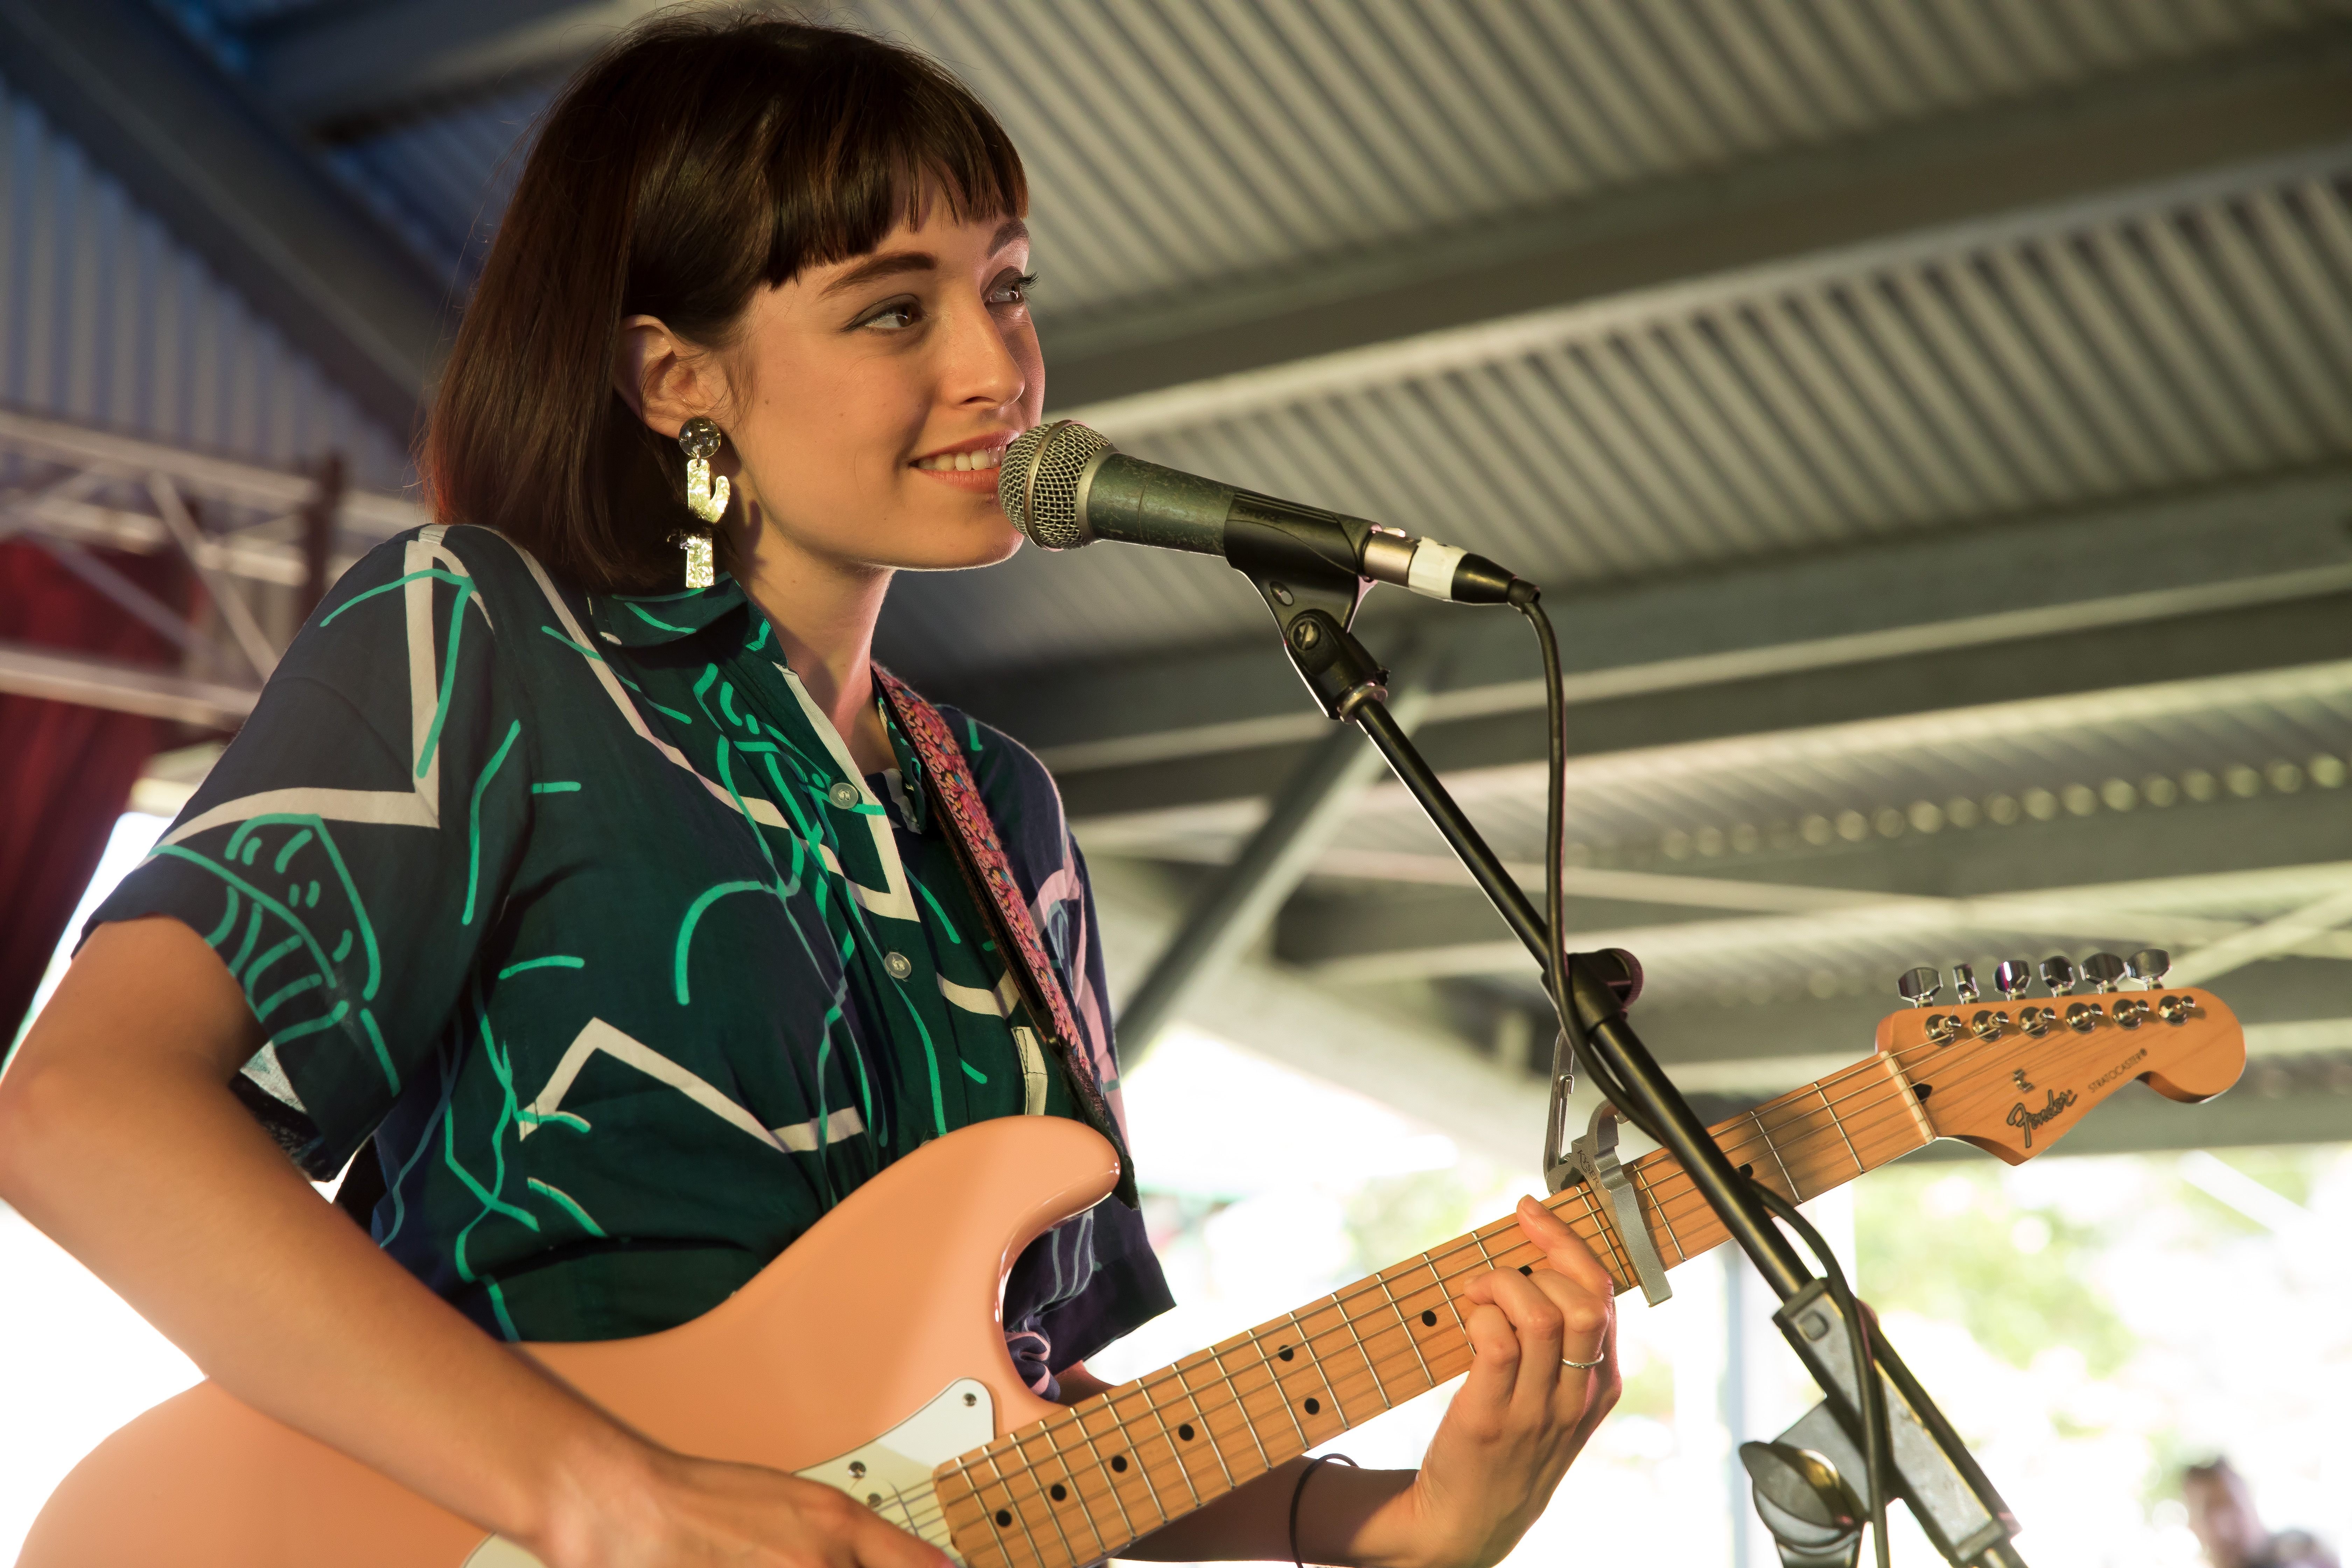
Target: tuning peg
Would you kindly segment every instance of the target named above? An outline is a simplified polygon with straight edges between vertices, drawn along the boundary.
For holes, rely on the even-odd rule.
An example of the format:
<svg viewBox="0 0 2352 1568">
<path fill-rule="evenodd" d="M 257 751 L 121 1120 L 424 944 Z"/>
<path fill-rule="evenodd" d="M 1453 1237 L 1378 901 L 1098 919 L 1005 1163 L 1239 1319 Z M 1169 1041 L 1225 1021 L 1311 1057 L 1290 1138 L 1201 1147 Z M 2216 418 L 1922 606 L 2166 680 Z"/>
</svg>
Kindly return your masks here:
<svg viewBox="0 0 2352 1568">
<path fill-rule="evenodd" d="M 2087 957 L 2083 965 L 2083 974 L 2094 984 L 2095 994 L 2110 994 L 2126 973 L 2126 963 L 2115 953 L 2097 952 Z"/>
<path fill-rule="evenodd" d="M 2054 996 L 2070 993 L 2076 978 L 2075 970 L 2071 961 L 2062 953 L 2046 959 L 2041 966 L 2041 976 Z"/>
<path fill-rule="evenodd" d="M 1993 975 L 1994 984 L 2005 999 L 2014 1002 L 2025 994 L 2032 983 L 2032 973 L 2029 960 L 2004 960 L 1997 964 Z"/>
<path fill-rule="evenodd" d="M 1915 1006 L 1923 1007 L 1930 1005 L 1941 989 L 1941 976 L 1935 968 L 1922 966 L 1910 969 L 1898 978 L 1897 993 Z"/>
<path fill-rule="evenodd" d="M 2126 962 L 2126 971 L 2131 977 L 2140 982 L 2147 989 L 2158 989 L 2169 966 L 2168 953 L 2165 950 L 2152 949 L 2141 950 Z"/>
<path fill-rule="evenodd" d="M 1970 1004 L 1979 1000 L 1980 994 L 1970 965 L 1959 963 L 1951 971 L 1955 1000 L 1958 1004 Z"/>
</svg>

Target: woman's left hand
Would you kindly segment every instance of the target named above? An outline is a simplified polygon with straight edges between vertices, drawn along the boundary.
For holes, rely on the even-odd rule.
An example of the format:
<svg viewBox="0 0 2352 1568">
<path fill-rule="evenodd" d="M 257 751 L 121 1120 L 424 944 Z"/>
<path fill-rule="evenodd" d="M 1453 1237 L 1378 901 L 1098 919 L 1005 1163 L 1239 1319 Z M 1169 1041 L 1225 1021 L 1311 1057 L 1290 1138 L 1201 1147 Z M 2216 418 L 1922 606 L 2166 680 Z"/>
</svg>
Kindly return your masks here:
<svg viewBox="0 0 2352 1568">
<path fill-rule="evenodd" d="M 1516 1215 L 1526 1237 L 1542 1250 L 1550 1267 L 1525 1275 L 1501 1268 L 1476 1279 L 1464 1293 L 1475 1361 L 1435 1435 L 1412 1484 L 1364 1521 L 1353 1545 L 1355 1561 L 1406 1568 L 1488 1568 L 1505 1556 L 1544 1510 L 1570 1463 L 1619 1397 L 1612 1279 L 1586 1244 L 1540 1204 L 1523 1198 Z M 1588 1370 L 1562 1363 L 1568 1360 L 1600 1363 Z"/>
</svg>

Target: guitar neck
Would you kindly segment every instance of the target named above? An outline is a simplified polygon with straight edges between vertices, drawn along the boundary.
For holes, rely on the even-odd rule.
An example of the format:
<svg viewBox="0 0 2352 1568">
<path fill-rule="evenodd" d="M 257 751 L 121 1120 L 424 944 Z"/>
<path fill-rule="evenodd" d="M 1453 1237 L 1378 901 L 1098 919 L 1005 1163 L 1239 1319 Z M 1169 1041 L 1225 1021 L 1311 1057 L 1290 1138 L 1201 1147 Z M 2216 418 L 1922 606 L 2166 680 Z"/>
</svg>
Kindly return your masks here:
<svg viewBox="0 0 2352 1568">
<path fill-rule="evenodd" d="M 972 1568 L 1072 1568 L 1105 1558 L 1334 1436 L 1467 1370 L 1473 1356 L 1459 1298 L 1471 1279 L 1498 1268 L 1531 1268 L 1541 1258 L 1506 1217 L 1148 1375 L 1087 1399 L 940 1468 L 934 1480 L 960 1552 Z M 1893 1057 L 1880 1055 L 1709 1129 L 1729 1160 L 1793 1201 L 1805 1201 L 1934 1140 L 1937 1131 Z M 1670 1268 L 1718 1245 L 1727 1234 L 1686 1173 L 1663 1150 L 1627 1165 L 1660 1257 Z M 1594 1249 L 1622 1291 L 1635 1274 L 1597 1195 L 1580 1183 L 1549 1198 L 1547 1205 Z"/>
</svg>

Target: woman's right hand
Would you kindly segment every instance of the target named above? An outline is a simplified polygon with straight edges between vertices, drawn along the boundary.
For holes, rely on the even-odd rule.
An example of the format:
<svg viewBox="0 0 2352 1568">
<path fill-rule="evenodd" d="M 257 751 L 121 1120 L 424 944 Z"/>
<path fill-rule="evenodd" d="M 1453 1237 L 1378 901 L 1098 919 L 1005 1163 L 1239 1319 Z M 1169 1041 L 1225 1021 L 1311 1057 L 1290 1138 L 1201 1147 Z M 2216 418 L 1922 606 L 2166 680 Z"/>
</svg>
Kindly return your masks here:
<svg viewBox="0 0 2352 1568">
<path fill-rule="evenodd" d="M 553 1510 L 548 1538 L 538 1552 L 550 1568 L 946 1568 L 945 1554 L 835 1488 L 757 1466 L 698 1458 L 656 1450 L 645 1456 L 640 1484 L 607 1489 Z"/>
</svg>

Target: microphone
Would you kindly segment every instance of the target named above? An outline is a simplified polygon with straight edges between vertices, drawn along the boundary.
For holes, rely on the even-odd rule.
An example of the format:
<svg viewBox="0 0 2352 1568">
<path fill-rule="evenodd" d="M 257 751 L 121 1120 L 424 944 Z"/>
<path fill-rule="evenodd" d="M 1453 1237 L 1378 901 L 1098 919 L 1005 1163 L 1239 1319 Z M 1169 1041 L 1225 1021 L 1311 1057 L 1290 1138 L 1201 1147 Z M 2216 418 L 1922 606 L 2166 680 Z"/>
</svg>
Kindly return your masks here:
<svg viewBox="0 0 2352 1568">
<path fill-rule="evenodd" d="M 1076 548 L 1101 539 L 1221 556 L 1242 571 L 1298 561 L 1302 549 L 1324 566 L 1457 604 L 1509 604 L 1516 585 L 1528 601 L 1536 590 L 1483 556 L 1349 516 L 1244 490 L 1119 453 L 1098 432 L 1072 419 L 1033 427 L 1011 443 L 1002 460 L 998 500 L 1007 518 L 1030 541 L 1048 552 Z"/>
</svg>

